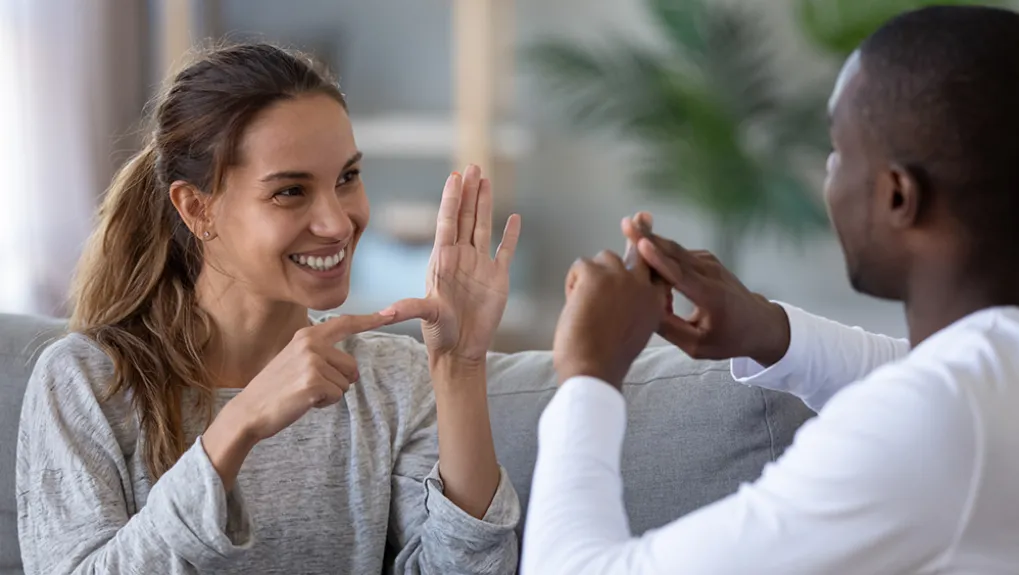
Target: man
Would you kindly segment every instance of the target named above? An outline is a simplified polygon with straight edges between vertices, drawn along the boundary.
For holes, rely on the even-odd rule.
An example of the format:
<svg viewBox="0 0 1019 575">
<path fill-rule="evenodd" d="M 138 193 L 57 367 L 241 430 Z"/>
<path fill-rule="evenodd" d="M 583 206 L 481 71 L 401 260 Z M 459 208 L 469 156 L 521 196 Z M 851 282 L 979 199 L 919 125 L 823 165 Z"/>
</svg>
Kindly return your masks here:
<svg viewBox="0 0 1019 575">
<path fill-rule="evenodd" d="M 555 364 L 563 384 L 539 423 L 539 451 L 524 541 L 522 573 L 675 574 L 1019 574 L 1019 278 L 1019 14 L 989 8 L 938 7 L 898 16 L 869 38 L 845 64 L 830 102 L 832 151 L 825 188 L 830 215 L 844 251 L 852 286 L 865 294 L 905 302 L 909 342 L 867 334 L 755 296 L 708 254 L 691 252 L 656 236 L 641 237 L 631 222 L 623 225 L 643 260 L 629 267 L 608 251 L 574 266 L 555 342 Z M 625 404 L 619 387 L 629 366 L 655 330 L 696 358 L 733 358 L 733 374 L 743 382 L 796 393 L 820 414 L 800 430 L 793 445 L 752 484 L 742 486 L 738 493 L 634 539 L 621 500 L 620 450 L 625 428 Z M 647 266 L 698 306 L 686 321 L 663 311 L 666 295 Z"/>
</svg>

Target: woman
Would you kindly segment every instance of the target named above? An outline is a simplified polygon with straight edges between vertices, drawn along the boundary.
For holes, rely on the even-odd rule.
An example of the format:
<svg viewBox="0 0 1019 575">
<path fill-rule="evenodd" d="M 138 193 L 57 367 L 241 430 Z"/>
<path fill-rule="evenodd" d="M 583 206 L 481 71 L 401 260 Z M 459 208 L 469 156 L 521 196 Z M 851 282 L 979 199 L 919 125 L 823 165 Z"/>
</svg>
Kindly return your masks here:
<svg viewBox="0 0 1019 575">
<path fill-rule="evenodd" d="M 334 82 L 303 59 L 260 43 L 215 50 L 178 74 L 155 109 L 152 139 L 116 176 L 100 210 L 100 222 L 77 272 L 71 334 L 50 347 L 39 360 L 25 397 L 18 446 L 17 485 L 20 543 L 27 573 L 380 573 L 512 573 L 516 568 L 519 503 L 507 476 L 496 462 L 486 403 L 485 353 L 506 304 L 509 266 L 519 234 L 519 216 L 510 217 L 497 257 L 489 257 L 493 192 L 476 167 L 451 175 L 443 192 L 425 299 L 401 301 L 375 315 L 335 317 L 312 326 L 307 309 L 336 309 L 348 296 L 350 261 L 370 216 L 357 151 L 343 97 Z M 368 330 L 414 317 L 422 319 L 425 344 Z"/>
</svg>

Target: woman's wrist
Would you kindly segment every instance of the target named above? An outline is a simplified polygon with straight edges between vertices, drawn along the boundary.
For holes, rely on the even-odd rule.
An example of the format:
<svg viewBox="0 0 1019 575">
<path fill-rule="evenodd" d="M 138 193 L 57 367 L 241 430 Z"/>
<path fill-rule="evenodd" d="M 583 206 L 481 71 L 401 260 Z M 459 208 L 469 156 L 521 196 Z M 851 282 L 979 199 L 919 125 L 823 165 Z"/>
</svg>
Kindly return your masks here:
<svg viewBox="0 0 1019 575">
<path fill-rule="evenodd" d="M 487 361 L 484 357 L 476 359 L 453 354 L 430 354 L 429 359 L 430 371 L 436 393 L 479 387 L 485 388 L 487 379 Z"/>
<path fill-rule="evenodd" d="M 488 407 L 486 361 L 453 356 L 430 356 L 431 370 L 438 418 L 439 472 L 444 484 L 444 493 L 447 498 L 470 515 L 480 519 L 485 515 L 499 484 L 500 472 L 494 449 Z"/>
<path fill-rule="evenodd" d="M 202 436 L 202 445 L 213 467 L 219 475 L 227 492 L 232 490 L 241 467 L 248 454 L 258 441 L 242 412 L 229 402 L 219 413 Z"/>
</svg>

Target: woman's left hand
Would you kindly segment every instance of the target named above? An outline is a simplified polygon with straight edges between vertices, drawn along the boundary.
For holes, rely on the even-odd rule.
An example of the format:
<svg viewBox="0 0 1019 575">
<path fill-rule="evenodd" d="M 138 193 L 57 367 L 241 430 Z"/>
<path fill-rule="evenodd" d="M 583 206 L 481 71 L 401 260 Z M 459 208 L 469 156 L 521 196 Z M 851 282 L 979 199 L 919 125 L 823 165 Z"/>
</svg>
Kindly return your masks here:
<svg viewBox="0 0 1019 575">
<path fill-rule="evenodd" d="M 471 164 L 462 176 L 456 172 L 447 179 L 440 204 L 435 241 L 429 264 L 425 297 L 420 299 L 404 299 L 389 308 L 396 311 L 393 323 L 415 318 L 422 319 L 423 338 L 433 362 L 441 358 L 479 362 L 484 360 L 507 303 L 509 288 L 509 270 L 520 234 L 521 222 L 517 213 L 508 218 L 502 240 L 493 259 L 490 251 L 493 211 L 493 195 L 490 181 L 481 177 L 481 169 Z"/>
</svg>

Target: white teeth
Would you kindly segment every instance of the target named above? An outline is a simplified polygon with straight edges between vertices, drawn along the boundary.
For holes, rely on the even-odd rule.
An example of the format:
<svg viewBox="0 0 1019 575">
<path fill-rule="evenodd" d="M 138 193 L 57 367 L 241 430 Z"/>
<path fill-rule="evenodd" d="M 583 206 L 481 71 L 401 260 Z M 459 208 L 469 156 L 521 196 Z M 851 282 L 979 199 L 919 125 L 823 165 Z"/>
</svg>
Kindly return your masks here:
<svg viewBox="0 0 1019 575">
<path fill-rule="evenodd" d="M 319 271 L 325 271 L 333 268 L 341 263 L 345 258 L 345 249 L 334 255 L 324 257 L 300 255 L 291 255 L 290 259 L 296 263 L 306 266 Z"/>
</svg>

